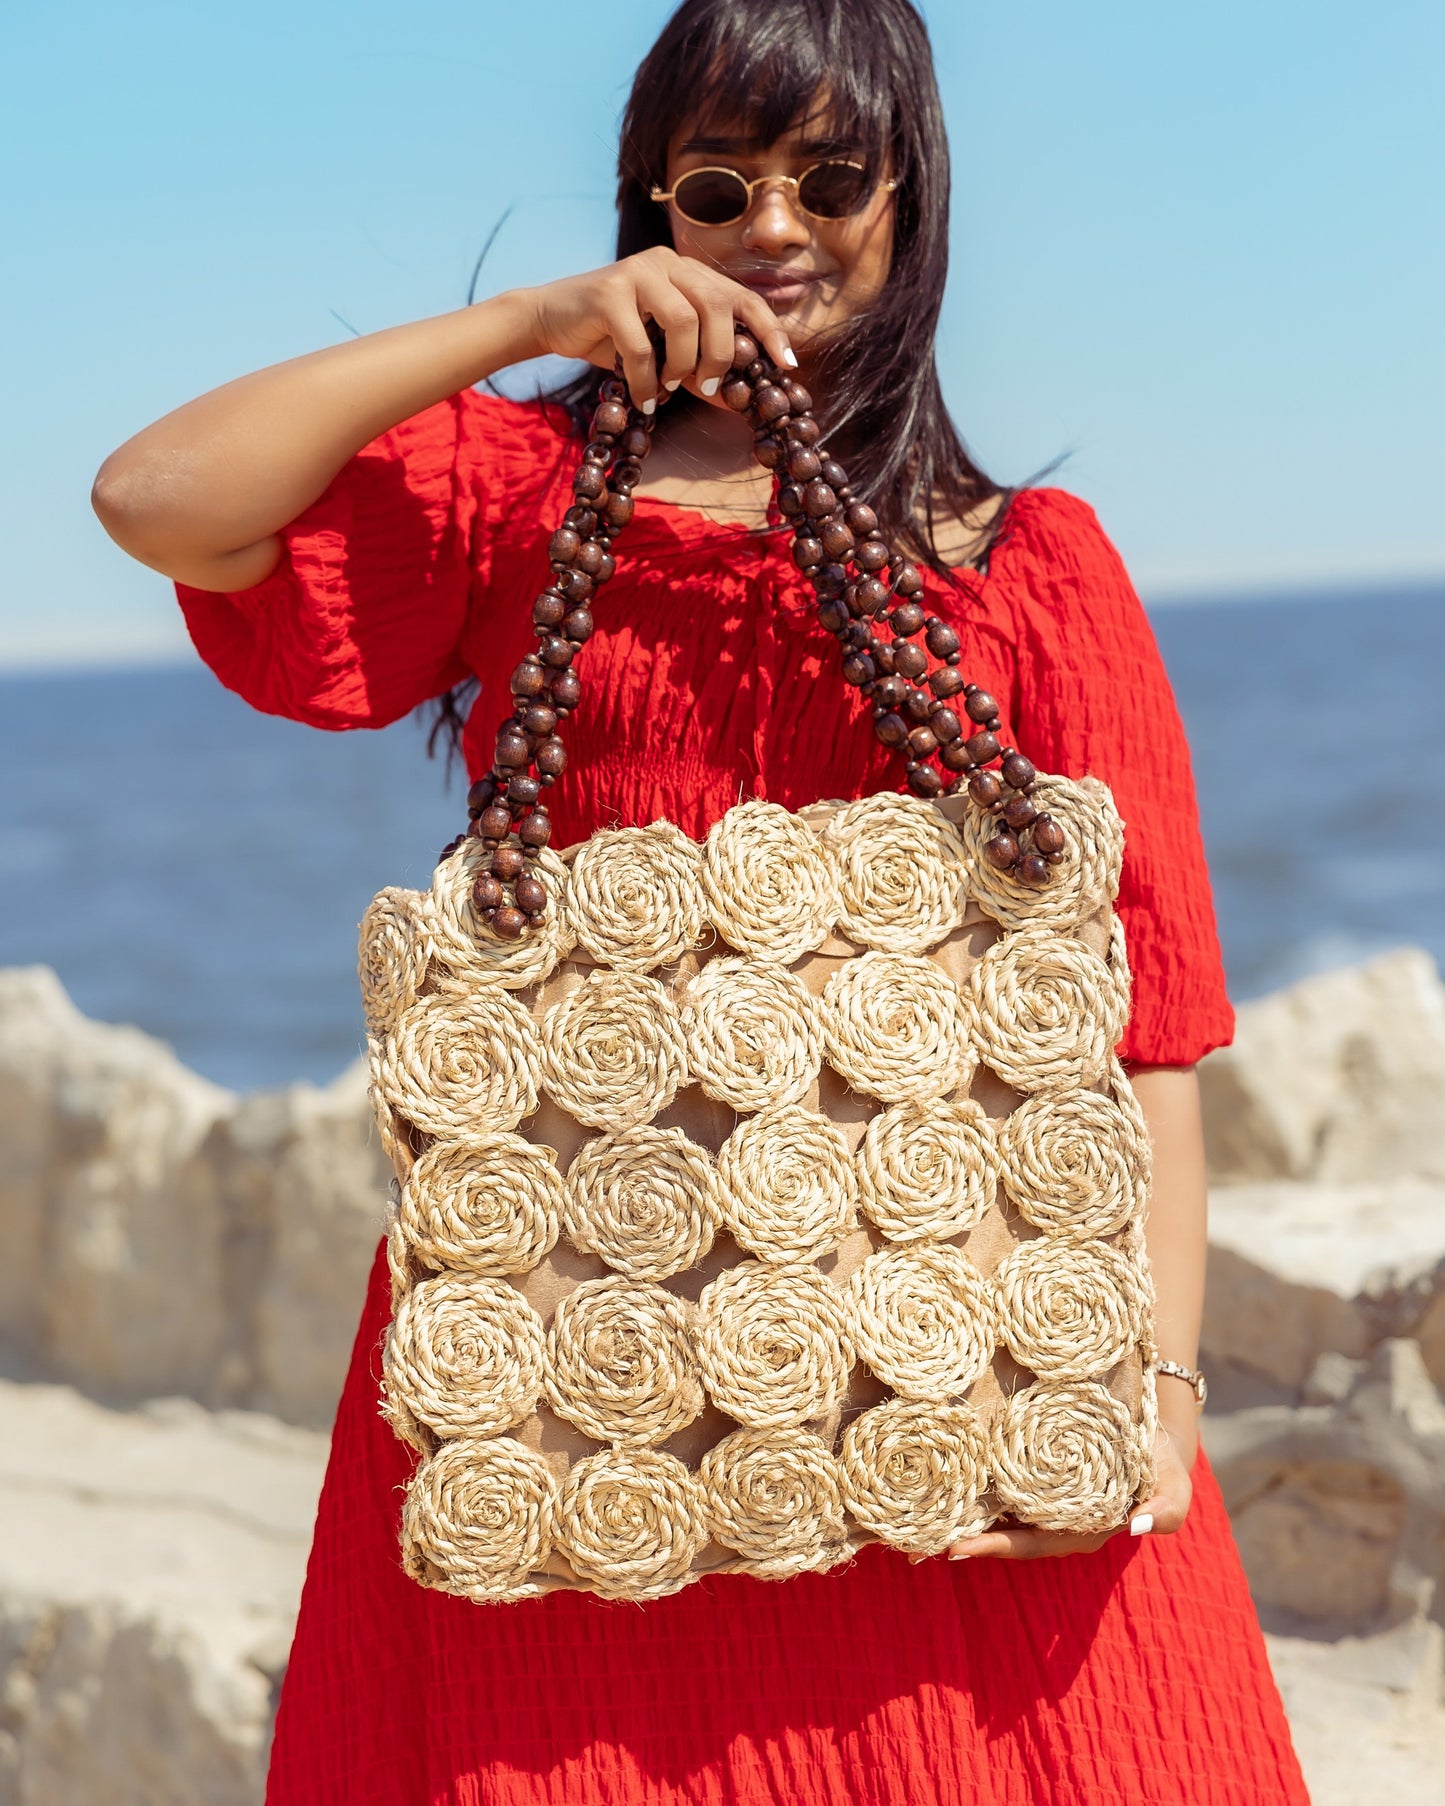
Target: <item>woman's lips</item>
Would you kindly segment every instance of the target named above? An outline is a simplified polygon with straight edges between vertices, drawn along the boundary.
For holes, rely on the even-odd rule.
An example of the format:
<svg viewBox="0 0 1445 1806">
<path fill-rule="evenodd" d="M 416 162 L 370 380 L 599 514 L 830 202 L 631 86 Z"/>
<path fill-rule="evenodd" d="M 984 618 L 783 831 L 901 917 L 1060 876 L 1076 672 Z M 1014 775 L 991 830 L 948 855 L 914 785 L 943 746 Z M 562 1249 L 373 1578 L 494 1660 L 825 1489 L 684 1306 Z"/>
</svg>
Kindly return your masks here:
<svg viewBox="0 0 1445 1806">
<path fill-rule="evenodd" d="M 822 278 L 821 272 L 783 268 L 745 268 L 731 273 L 739 283 L 753 290 L 777 309 L 786 309 L 804 298 Z"/>
</svg>

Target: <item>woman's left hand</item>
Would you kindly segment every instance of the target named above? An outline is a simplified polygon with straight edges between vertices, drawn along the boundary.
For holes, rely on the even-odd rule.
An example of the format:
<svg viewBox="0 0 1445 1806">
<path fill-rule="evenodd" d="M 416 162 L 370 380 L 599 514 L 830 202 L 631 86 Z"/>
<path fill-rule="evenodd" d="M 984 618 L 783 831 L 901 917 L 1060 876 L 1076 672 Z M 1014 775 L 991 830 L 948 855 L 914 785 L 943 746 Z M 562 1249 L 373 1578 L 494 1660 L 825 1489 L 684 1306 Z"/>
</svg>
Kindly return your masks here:
<svg viewBox="0 0 1445 1806">
<path fill-rule="evenodd" d="M 1152 1496 L 1140 1504 L 1127 1523 L 1099 1533 L 1085 1534 L 1052 1532 L 1025 1525 L 1007 1525 L 956 1542 L 946 1551 L 950 1559 L 986 1557 L 1019 1560 L 1093 1552 L 1118 1535 L 1126 1535 L 1144 1519 L 1151 1520 L 1134 1534 L 1171 1535 L 1182 1527 L 1192 1499 L 1191 1469 L 1197 1445 L 1197 1428 L 1184 1423 L 1172 1431 L 1161 1421 L 1156 1437 L 1156 1488 Z"/>
</svg>

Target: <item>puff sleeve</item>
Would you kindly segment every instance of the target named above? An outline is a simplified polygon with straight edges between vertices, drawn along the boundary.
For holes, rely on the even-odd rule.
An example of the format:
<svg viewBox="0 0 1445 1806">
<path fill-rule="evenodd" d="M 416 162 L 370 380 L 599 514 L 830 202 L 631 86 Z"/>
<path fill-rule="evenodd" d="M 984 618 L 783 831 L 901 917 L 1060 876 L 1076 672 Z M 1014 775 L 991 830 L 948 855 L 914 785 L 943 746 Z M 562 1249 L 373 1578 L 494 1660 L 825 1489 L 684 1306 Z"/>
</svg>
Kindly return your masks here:
<svg viewBox="0 0 1445 1806">
<path fill-rule="evenodd" d="M 1190 1064 L 1232 1039 L 1235 1019 L 1227 991 L 1199 819 L 1190 752 L 1173 691 L 1148 617 L 1119 556 L 1087 504 L 1058 490 L 1044 490 L 1017 498 L 1006 550 L 1017 614 L 1018 672 L 1014 711 L 1018 744 L 1041 769 L 1073 777 L 1093 775 L 1109 784 L 1126 831 L 1118 910 L 1125 932 L 1134 983 L 1133 1014 L 1119 1051 L 1124 1060 L 1154 1064 Z"/>
</svg>

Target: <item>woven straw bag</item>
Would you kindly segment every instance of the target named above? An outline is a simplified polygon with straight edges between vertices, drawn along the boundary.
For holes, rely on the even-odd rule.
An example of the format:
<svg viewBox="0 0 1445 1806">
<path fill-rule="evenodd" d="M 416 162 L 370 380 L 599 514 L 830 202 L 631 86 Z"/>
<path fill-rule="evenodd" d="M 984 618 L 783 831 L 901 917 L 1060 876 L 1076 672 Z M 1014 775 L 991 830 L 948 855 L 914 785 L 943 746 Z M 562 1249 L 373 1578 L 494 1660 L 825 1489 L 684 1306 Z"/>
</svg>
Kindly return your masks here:
<svg viewBox="0 0 1445 1806">
<path fill-rule="evenodd" d="M 1047 883 L 1025 883 L 985 851 L 998 822 L 964 795 L 871 797 L 792 812 L 764 800 L 739 803 L 698 844 L 664 820 L 533 857 L 548 892 L 529 933 L 504 939 L 481 885 L 496 847 L 474 834 L 443 855 L 429 891 L 383 890 L 362 922 L 360 960 L 377 1120 L 396 1173 L 388 1235 L 394 1311 L 384 1350 L 384 1414 L 420 1457 L 402 1512 L 402 1561 L 417 1582 L 481 1602 L 520 1600 L 563 1586 L 630 1601 L 660 1598 L 713 1571 L 780 1579 L 835 1567 L 871 1540 L 928 1555 L 1005 1517 L 1060 1531 L 1115 1527 L 1154 1486 L 1153 1292 L 1142 1233 L 1150 1179 L 1150 1136 L 1115 1051 L 1129 1014 L 1129 974 L 1116 899 L 1123 829 L 1103 783 L 1038 775 L 1030 794 L 1065 831 Z"/>
</svg>

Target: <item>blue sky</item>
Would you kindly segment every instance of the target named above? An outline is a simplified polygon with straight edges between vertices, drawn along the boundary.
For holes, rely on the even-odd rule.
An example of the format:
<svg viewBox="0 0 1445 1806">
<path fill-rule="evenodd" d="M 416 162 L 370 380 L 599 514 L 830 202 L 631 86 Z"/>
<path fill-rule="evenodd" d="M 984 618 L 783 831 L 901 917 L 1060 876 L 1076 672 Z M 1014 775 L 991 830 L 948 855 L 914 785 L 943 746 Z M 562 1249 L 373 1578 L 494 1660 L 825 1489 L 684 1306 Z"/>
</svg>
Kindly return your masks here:
<svg viewBox="0 0 1445 1806">
<path fill-rule="evenodd" d="M 1445 11 L 1436 0 L 1386 0 L 1368 9 L 1327 0 L 1213 0 L 1208 6 L 1041 1 L 992 6 L 928 5 L 953 145 L 956 189 L 951 283 L 940 350 L 947 395 L 976 452 L 996 476 L 1015 481 L 1068 452 L 1061 480 L 1093 501 L 1151 600 L 1198 591 L 1445 574 L 1445 510 L 1440 503 L 1445 240 L 1440 209 Z M 530 6 L 254 0 L 242 9 L 140 0 L 124 8 L 54 1 L 9 9 L 0 31 L 0 158 L 9 175 L 0 315 L 4 563 L 0 586 L 0 663 L 158 657 L 184 650 L 169 585 L 116 552 L 89 514 L 88 483 L 105 452 L 152 417 L 231 376 L 344 337 L 336 313 L 362 332 L 459 306 L 479 243 L 510 204 L 484 282 L 494 289 L 586 269 L 609 256 L 614 132 L 632 70 L 668 9 L 656 0 L 549 0 Z"/>
</svg>

